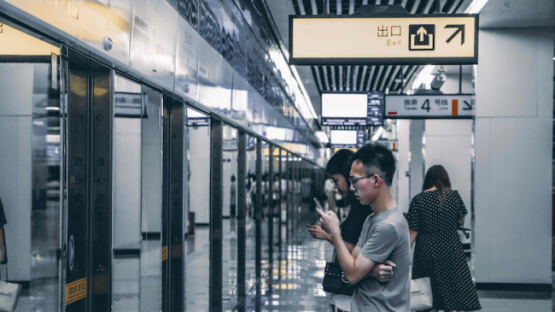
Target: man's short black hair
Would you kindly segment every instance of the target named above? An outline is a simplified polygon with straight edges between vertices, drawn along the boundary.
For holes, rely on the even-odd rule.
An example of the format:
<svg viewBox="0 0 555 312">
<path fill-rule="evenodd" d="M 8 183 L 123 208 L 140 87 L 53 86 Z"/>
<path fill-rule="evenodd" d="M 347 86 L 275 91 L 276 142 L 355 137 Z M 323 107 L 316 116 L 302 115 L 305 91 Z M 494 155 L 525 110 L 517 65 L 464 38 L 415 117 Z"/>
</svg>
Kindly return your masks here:
<svg viewBox="0 0 555 312">
<path fill-rule="evenodd" d="M 396 162 L 392 152 L 385 147 L 379 144 L 372 143 L 366 145 L 360 149 L 353 155 L 352 160 L 353 163 L 358 162 L 362 162 L 366 174 L 378 174 L 384 178 L 387 185 L 391 187 L 396 168 Z"/>
</svg>

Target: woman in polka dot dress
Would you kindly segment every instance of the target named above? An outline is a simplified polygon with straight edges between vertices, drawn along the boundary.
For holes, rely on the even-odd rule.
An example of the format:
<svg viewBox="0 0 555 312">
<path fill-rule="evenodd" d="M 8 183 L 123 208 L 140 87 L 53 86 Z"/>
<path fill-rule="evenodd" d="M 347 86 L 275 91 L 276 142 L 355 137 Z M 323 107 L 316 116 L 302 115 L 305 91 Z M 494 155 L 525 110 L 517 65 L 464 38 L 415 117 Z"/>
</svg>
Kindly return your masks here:
<svg viewBox="0 0 555 312">
<path fill-rule="evenodd" d="M 457 191 L 451 190 L 451 184 L 447 173 L 443 166 L 437 165 L 430 168 L 426 174 L 423 187 L 423 192 L 415 196 L 412 200 L 407 218 L 409 225 L 412 244 L 416 240 L 412 271 L 412 279 L 431 277 L 434 311 L 440 310 L 449 311 L 472 311 L 481 309 L 475 286 L 472 280 L 467 262 L 457 231 L 458 224 L 462 224 L 467 211 Z"/>
</svg>

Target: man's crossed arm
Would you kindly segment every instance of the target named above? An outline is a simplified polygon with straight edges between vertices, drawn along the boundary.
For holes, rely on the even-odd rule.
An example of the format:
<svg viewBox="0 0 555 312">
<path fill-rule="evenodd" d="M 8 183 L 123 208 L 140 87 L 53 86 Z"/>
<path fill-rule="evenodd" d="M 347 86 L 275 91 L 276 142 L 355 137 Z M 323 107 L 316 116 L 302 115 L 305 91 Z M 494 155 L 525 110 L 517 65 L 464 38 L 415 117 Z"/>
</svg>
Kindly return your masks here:
<svg viewBox="0 0 555 312">
<path fill-rule="evenodd" d="M 336 253 L 346 278 L 349 280 L 350 284 L 356 284 L 368 275 L 373 276 L 381 282 L 385 282 L 390 280 L 393 273 L 393 268 L 395 264 L 389 260 L 385 262 L 386 265 L 379 267 L 383 270 L 373 270 L 377 264 L 372 260 L 360 255 L 361 247 L 355 247 L 351 254 L 341 236 L 339 225 L 339 221 L 333 212 L 324 213 L 317 208 L 317 210 L 321 216 L 322 227 L 329 233 L 336 250 Z M 376 272 L 379 276 L 374 276 Z"/>
</svg>

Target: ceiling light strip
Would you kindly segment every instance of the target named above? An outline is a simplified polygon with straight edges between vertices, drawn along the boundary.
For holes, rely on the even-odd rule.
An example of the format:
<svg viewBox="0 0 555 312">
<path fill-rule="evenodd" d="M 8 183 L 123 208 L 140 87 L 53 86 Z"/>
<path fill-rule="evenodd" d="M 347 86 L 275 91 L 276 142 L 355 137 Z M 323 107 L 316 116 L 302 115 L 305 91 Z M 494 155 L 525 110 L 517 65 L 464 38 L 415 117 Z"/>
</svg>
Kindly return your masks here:
<svg viewBox="0 0 555 312">
<path fill-rule="evenodd" d="M 384 91 L 385 85 L 387 81 L 387 77 L 388 78 L 393 66 L 389 65 L 388 65 L 385 73 L 381 80 L 380 88 L 379 89 L 380 91 Z"/>
<path fill-rule="evenodd" d="M 448 13 L 453 14 L 459 5 L 462 0 L 455 0 L 451 6 L 448 11 Z"/>
<path fill-rule="evenodd" d="M 395 90 L 399 89 L 399 93 L 401 93 L 404 86 L 404 82 L 408 76 L 408 74 L 412 71 L 415 66 L 403 66 L 403 69 L 400 82 L 395 82 L 394 87 Z"/>
<path fill-rule="evenodd" d="M 424 14 L 426 14 L 430 13 L 431 7 L 436 0 L 426 0 L 428 1 L 423 11 Z"/>
<path fill-rule="evenodd" d="M 322 67 L 324 74 L 324 80 L 326 88 L 326 91 L 329 91 L 330 89 L 330 87 L 328 75 L 327 66 L 322 66 Z"/>
<path fill-rule="evenodd" d="M 323 87 L 320 74 L 319 69 L 317 66 L 313 66 L 312 68 L 314 73 L 315 73 L 318 86 L 320 91 L 322 91 L 324 90 Z"/>
<path fill-rule="evenodd" d="M 346 78 L 346 91 L 350 91 L 350 84 L 351 70 L 351 66 L 347 66 L 347 72 L 345 76 Z"/>
<path fill-rule="evenodd" d="M 467 8 L 464 13 L 474 14 L 478 14 L 488 1 L 489 0 L 473 0 Z"/>
<path fill-rule="evenodd" d="M 384 66 L 382 65 L 380 65 L 378 71 L 378 73 L 376 77 L 373 82 L 373 86 L 371 90 L 369 91 L 376 91 L 377 89 L 378 83 L 379 81 L 384 68 Z"/>
<path fill-rule="evenodd" d="M 408 70 L 405 70 L 404 74 L 403 72 L 403 78 L 401 82 L 399 83 L 401 84 L 400 89 L 401 89 L 400 92 L 404 91 L 402 90 L 405 84 L 405 82 L 407 82 L 412 72 L 417 66 L 408 66 Z"/>
<path fill-rule="evenodd" d="M 332 83 L 332 87 L 333 91 L 336 91 L 337 90 L 336 85 L 335 68 L 335 66 L 330 66 L 331 70 Z"/>
<path fill-rule="evenodd" d="M 343 66 L 339 66 L 338 68 L 339 74 L 339 90 L 342 91 L 343 91 L 343 85 L 344 87 L 343 80 Z"/>
<path fill-rule="evenodd" d="M 405 90 L 407 88 L 409 88 L 412 86 L 411 83 L 416 77 L 418 72 L 421 71 L 424 66 L 415 66 L 414 70 L 412 72 L 408 77 L 406 80 Z"/>
<path fill-rule="evenodd" d="M 313 15 L 318 15 L 318 11 L 316 3 L 316 0 L 311 0 L 312 14 Z"/>
<path fill-rule="evenodd" d="M 370 87 L 375 70 L 376 66 L 374 65 L 372 65 L 370 73 L 368 77 L 368 79 L 365 90 L 368 91 L 370 91 Z"/>
<path fill-rule="evenodd" d="M 297 2 L 301 15 L 306 15 L 306 12 L 304 7 L 303 0 L 297 0 Z"/>
<path fill-rule="evenodd" d="M 397 65 L 399 66 L 395 66 L 395 68 L 392 75 L 391 75 L 387 84 L 386 83 L 387 88 L 391 90 L 394 82 L 395 78 L 397 75 L 401 67 L 401 66 Z"/>
<path fill-rule="evenodd" d="M 353 82 L 353 91 L 356 91 L 357 89 L 357 80 L 359 71 L 359 67 L 358 65 L 354 67 Z"/>
<path fill-rule="evenodd" d="M 415 0 L 415 2 L 414 2 L 410 12 L 411 14 L 415 14 L 420 4 L 421 0 Z"/>
<path fill-rule="evenodd" d="M 315 119 L 319 116 L 315 113 L 314 109 L 307 92 L 297 71 L 295 66 L 290 66 L 292 72 L 295 79 L 296 79 L 298 88 L 304 99 L 304 103 L 302 100 L 301 103 L 307 108 L 313 119 Z M 304 116 L 301 112 L 302 117 L 304 118 Z M 301 106 L 299 104 L 297 107 Z M 301 110 L 300 107 L 299 110 Z M 306 122 L 306 117 L 305 120 Z"/>
<path fill-rule="evenodd" d="M 362 73 L 360 81 L 359 90 L 361 91 L 363 90 L 363 86 L 367 71 L 368 67 L 368 66 L 364 65 L 366 66 L 363 66 Z"/>
</svg>

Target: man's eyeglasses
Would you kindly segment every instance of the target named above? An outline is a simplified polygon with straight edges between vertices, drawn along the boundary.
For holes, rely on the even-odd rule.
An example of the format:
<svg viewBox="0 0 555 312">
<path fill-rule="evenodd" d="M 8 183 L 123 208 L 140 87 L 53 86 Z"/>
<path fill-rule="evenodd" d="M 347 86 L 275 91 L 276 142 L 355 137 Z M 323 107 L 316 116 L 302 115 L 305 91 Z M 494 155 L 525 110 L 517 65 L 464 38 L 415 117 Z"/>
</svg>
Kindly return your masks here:
<svg viewBox="0 0 555 312">
<path fill-rule="evenodd" d="M 362 176 L 364 177 L 353 178 L 352 175 L 349 179 L 350 183 L 354 186 L 357 187 L 357 182 L 362 179 L 373 178 L 371 177 L 378 176 L 376 177 L 386 180 L 383 177 L 377 174 L 370 174 L 372 175 Z"/>
</svg>

